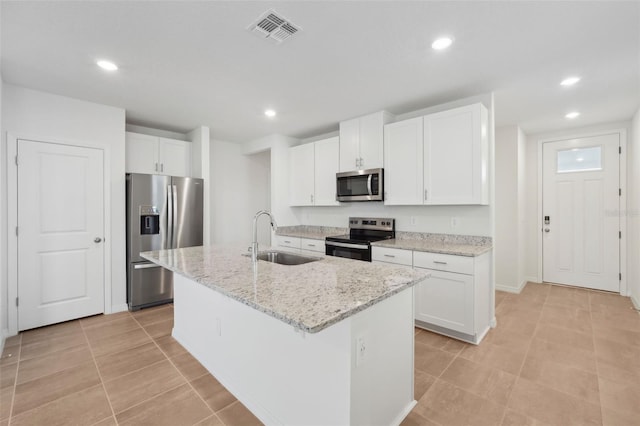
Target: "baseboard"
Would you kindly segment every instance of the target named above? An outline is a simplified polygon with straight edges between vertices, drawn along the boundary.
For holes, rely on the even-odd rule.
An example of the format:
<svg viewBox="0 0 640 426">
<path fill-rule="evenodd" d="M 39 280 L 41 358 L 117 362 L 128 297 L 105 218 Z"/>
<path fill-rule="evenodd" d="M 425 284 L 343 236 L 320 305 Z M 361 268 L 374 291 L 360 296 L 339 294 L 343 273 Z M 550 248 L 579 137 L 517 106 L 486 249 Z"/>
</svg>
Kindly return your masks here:
<svg viewBox="0 0 640 426">
<path fill-rule="evenodd" d="M 517 294 L 521 292 L 522 287 L 519 288 L 515 287 L 502 285 L 496 284 L 495 286 L 495 290 L 500 291 Z"/>
<path fill-rule="evenodd" d="M 112 305 L 111 313 L 113 314 L 114 313 L 123 312 L 128 310 L 128 304 L 124 303 L 126 304 Z"/>
<path fill-rule="evenodd" d="M 417 404 L 417 400 L 414 400 L 408 404 L 391 423 L 392 426 L 397 426 L 401 425 L 404 420 L 409 414 Z"/>
<path fill-rule="evenodd" d="M 631 295 L 630 298 L 635 309 L 639 311 L 640 311 L 640 301 L 633 295 Z"/>
<path fill-rule="evenodd" d="M 537 277 L 527 276 L 525 277 L 524 278 L 524 283 L 526 284 L 528 282 L 536 283 L 540 283 L 542 282 L 537 280 L 539 279 Z"/>
</svg>

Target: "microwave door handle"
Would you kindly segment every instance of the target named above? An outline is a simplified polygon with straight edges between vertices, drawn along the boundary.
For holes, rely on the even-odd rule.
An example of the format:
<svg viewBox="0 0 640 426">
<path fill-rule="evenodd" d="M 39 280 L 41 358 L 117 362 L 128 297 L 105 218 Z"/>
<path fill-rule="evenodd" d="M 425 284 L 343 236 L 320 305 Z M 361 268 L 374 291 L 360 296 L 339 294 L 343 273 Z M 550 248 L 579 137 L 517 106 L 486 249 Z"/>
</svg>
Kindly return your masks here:
<svg viewBox="0 0 640 426">
<path fill-rule="evenodd" d="M 371 188 L 372 182 L 372 180 L 373 174 L 369 174 L 368 176 L 367 183 L 367 187 L 368 193 L 371 197 L 373 195 L 372 190 L 372 186 Z"/>
</svg>

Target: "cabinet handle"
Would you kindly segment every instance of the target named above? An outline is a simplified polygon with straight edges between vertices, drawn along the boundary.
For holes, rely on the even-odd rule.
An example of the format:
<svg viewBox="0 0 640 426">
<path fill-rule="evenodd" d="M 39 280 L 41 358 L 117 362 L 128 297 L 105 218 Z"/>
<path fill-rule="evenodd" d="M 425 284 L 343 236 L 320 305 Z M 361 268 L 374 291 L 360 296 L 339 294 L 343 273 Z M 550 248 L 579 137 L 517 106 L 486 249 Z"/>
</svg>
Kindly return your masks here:
<svg viewBox="0 0 640 426">
<path fill-rule="evenodd" d="M 355 160 L 355 166 L 358 167 L 359 167 L 359 160 L 357 157 Z"/>
<path fill-rule="evenodd" d="M 158 163 L 157 162 L 153 164 L 155 164 L 155 170 L 157 173 L 158 169 Z"/>
<path fill-rule="evenodd" d="M 384 255 L 386 257 L 393 258 L 397 257 L 395 255 L 385 254 Z"/>
<path fill-rule="evenodd" d="M 310 200 L 313 205 L 314 202 L 314 197 L 312 193 L 310 196 Z"/>
<path fill-rule="evenodd" d="M 424 192 L 424 199 L 425 201 L 428 200 L 428 192 L 426 189 Z"/>
<path fill-rule="evenodd" d="M 164 166 L 162 162 L 160 165 L 160 171 L 163 172 L 164 170 Z"/>
<path fill-rule="evenodd" d="M 314 247 L 317 245 L 313 244 L 306 244 L 310 247 Z"/>
<path fill-rule="evenodd" d="M 284 240 L 284 243 L 290 243 L 292 242 L 288 240 Z"/>
<path fill-rule="evenodd" d="M 433 261 L 433 263 L 438 264 L 446 265 L 447 263 L 448 262 L 438 261 Z"/>
</svg>

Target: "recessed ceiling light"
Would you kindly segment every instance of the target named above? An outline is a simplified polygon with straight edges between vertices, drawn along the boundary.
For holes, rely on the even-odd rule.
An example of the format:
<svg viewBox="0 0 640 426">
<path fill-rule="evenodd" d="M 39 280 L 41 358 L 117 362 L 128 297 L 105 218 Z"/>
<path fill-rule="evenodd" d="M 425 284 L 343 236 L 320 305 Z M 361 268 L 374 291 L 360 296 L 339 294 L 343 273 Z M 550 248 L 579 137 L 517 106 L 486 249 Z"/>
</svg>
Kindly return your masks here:
<svg viewBox="0 0 640 426">
<path fill-rule="evenodd" d="M 276 111 L 272 109 L 266 109 L 264 113 L 267 117 L 272 118 L 276 116 Z"/>
<path fill-rule="evenodd" d="M 442 50 L 447 48 L 451 45 L 453 41 L 451 38 L 447 37 L 443 37 L 434 41 L 431 45 L 433 49 L 438 50 Z"/>
<path fill-rule="evenodd" d="M 118 69 L 117 65 L 112 62 L 105 60 L 100 60 L 96 62 L 98 66 L 105 70 L 112 71 L 114 71 Z"/>
<path fill-rule="evenodd" d="M 565 117 L 569 119 L 573 119 L 579 116 L 581 114 L 578 112 L 571 112 L 565 115 Z"/>
<path fill-rule="evenodd" d="M 576 76 L 572 76 L 565 79 L 560 83 L 563 86 L 571 86 L 575 84 L 580 81 L 581 78 Z"/>
</svg>

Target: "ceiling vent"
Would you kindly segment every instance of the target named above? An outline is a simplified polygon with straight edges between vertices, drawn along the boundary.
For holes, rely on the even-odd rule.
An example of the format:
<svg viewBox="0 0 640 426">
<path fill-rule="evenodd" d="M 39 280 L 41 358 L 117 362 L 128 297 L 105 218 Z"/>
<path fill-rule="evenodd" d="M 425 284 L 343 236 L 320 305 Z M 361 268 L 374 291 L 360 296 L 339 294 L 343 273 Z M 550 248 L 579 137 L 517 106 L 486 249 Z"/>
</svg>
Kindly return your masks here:
<svg viewBox="0 0 640 426">
<path fill-rule="evenodd" d="M 271 9 L 266 12 L 262 15 L 252 24 L 248 28 L 249 30 L 260 37 L 279 44 L 301 30 L 301 28 L 292 23 L 284 17 Z"/>
</svg>

